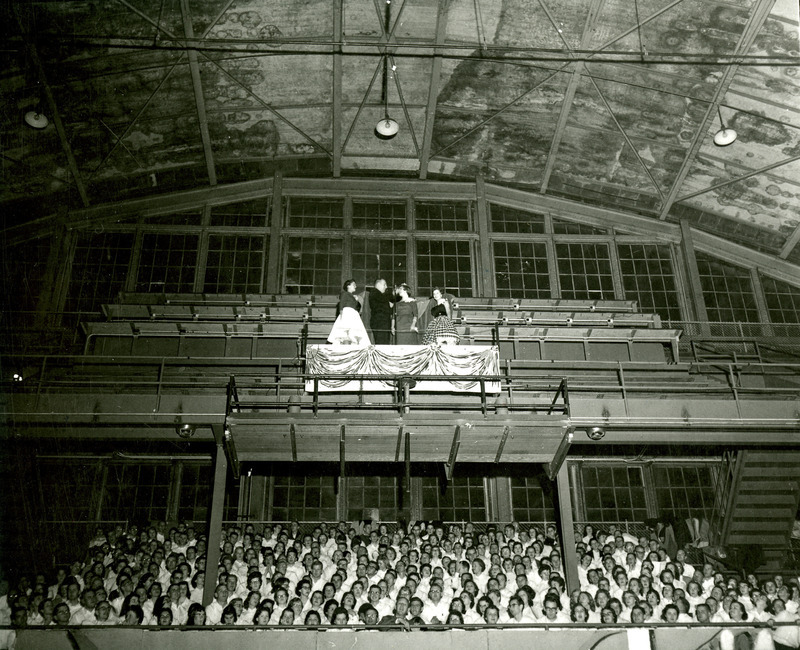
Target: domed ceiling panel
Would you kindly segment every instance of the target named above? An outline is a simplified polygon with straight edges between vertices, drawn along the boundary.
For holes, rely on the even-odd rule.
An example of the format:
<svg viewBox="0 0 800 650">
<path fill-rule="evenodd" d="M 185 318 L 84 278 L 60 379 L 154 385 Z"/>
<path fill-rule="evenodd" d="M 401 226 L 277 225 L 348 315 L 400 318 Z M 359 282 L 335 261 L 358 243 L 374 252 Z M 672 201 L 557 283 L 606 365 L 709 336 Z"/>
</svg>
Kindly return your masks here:
<svg viewBox="0 0 800 650">
<path fill-rule="evenodd" d="M 490 181 L 668 220 L 687 219 L 695 226 L 791 259 L 800 208 L 797 164 L 800 159 L 800 53 L 797 0 L 391 0 L 122 0 L 112 3 L 74 2 L 6 3 L 0 9 L 0 31 L 8 44 L 0 62 L 0 132 L 5 179 L 0 201 L 34 197 L 18 215 L 21 220 L 61 202 L 76 207 L 185 188 L 267 177 L 278 171 L 324 176 L 370 172 L 468 181 L 478 174 Z M 387 104 L 401 131 L 392 141 L 377 140 L 373 131 Z M 735 143 L 723 150 L 712 143 L 719 125 L 718 104 L 724 120 L 740 134 Z M 40 108 L 52 121 L 42 132 L 25 127 L 22 114 Z"/>
</svg>

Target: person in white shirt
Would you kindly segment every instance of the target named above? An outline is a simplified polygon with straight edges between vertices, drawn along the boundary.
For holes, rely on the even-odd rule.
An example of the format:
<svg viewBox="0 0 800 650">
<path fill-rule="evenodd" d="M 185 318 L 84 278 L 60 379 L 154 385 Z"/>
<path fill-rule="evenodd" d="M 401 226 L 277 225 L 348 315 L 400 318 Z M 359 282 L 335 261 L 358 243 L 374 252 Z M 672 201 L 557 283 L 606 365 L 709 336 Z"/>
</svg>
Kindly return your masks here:
<svg viewBox="0 0 800 650">
<path fill-rule="evenodd" d="M 222 613 L 228 602 L 228 591 L 226 585 L 220 585 L 216 587 L 214 594 L 214 600 L 205 608 L 206 614 L 206 625 L 217 625 L 221 623 Z"/>
<path fill-rule="evenodd" d="M 507 610 L 507 614 L 501 614 L 500 619 L 500 623 L 515 624 L 520 624 L 535 623 L 536 621 L 532 614 L 525 611 L 521 598 L 515 595 L 510 597 L 509 600 Z"/>
<path fill-rule="evenodd" d="M 421 616 L 424 620 L 431 623 L 446 623 L 449 607 L 449 603 L 442 599 L 443 591 L 441 585 L 437 582 L 430 586 L 427 599 L 424 604 Z"/>
<path fill-rule="evenodd" d="M 91 625 L 95 624 L 95 620 L 94 610 L 97 604 L 95 592 L 90 589 L 85 589 L 81 595 L 80 602 L 81 606 L 71 613 L 69 625 Z"/>
</svg>

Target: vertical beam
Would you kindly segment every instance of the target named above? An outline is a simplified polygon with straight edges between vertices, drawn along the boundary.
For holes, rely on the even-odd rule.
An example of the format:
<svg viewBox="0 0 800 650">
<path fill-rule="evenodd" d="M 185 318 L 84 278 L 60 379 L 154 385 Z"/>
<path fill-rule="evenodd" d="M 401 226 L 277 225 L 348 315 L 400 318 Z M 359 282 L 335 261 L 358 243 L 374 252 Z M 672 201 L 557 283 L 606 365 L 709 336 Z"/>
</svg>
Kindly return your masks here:
<svg viewBox="0 0 800 650">
<path fill-rule="evenodd" d="M 109 468 L 107 459 L 106 460 L 101 461 L 101 468 L 100 489 L 93 494 L 93 498 L 95 499 L 95 515 L 94 519 L 99 522 L 102 518 L 102 506 L 107 484 Z"/>
<path fill-rule="evenodd" d="M 342 43 L 343 37 L 342 0 L 333 0 L 333 35 L 335 43 L 333 51 L 332 124 L 332 168 L 334 177 L 341 177 L 342 139 Z"/>
<path fill-rule="evenodd" d="M 340 477 L 344 478 L 346 474 L 346 464 L 345 460 L 346 450 L 345 439 L 346 425 L 342 424 L 340 427 L 339 448 L 340 464 Z"/>
<path fill-rule="evenodd" d="M 267 519 L 268 515 L 268 504 L 269 488 L 270 482 L 267 476 L 252 474 L 250 477 L 250 488 L 249 507 L 246 514 L 251 521 L 262 521 Z"/>
<path fill-rule="evenodd" d="M 486 198 L 485 183 L 483 176 L 477 176 L 475 185 L 476 191 L 476 213 L 479 238 L 479 257 L 480 271 L 478 275 L 478 287 L 479 295 L 488 296 L 496 296 L 493 269 L 493 255 L 489 233 L 489 216 Z"/>
<path fill-rule="evenodd" d="M 432 138 L 438 97 L 441 80 L 442 57 L 438 55 L 439 47 L 445 41 L 447 22 L 447 2 L 443 0 L 438 0 L 438 7 L 435 37 L 435 54 L 433 58 L 429 87 L 422 147 L 420 156 L 419 179 L 427 179 L 427 169 L 431 153 Z"/>
<path fill-rule="evenodd" d="M 688 221 L 682 219 L 680 223 L 682 239 L 680 244 L 683 255 L 684 265 L 685 265 L 689 291 L 696 319 L 702 322 L 707 322 L 708 318 L 694 248 L 692 238 L 691 228 Z"/>
<path fill-rule="evenodd" d="M 446 474 L 446 478 L 448 482 L 452 480 L 453 472 L 461 442 L 461 425 L 456 425 L 452 442 L 448 458 L 448 460 L 445 465 Z"/>
<path fill-rule="evenodd" d="M 36 326 L 42 328 L 58 324 L 56 321 L 59 317 L 58 312 L 62 311 L 68 292 L 77 233 L 64 227 L 59 227 L 52 239 L 41 288 L 37 297 L 35 319 Z"/>
<path fill-rule="evenodd" d="M 613 287 L 616 300 L 625 300 L 625 294 L 624 285 L 616 242 L 616 238 L 613 238 L 609 243 L 609 258 L 611 266 Z"/>
<path fill-rule="evenodd" d="M 404 453 L 405 469 L 405 476 L 406 486 L 409 491 L 409 495 L 411 492 L 411 457 L 410 434 L 409 432 L 405 432 L 405 449 Z"/>
<path fill-rule="evenodd" d="M 505 522 L 511 522 L 513 518 L 511 487 L 510 477 L 498 477 L 489 480 L 494 481 L 494 490 L 496 501 L 496 517 L 498 521 Z"/>
<path fill-rule="evenodd" d="M 208 122 L 197 53 L 196 49 L 189 49 L 187 53 L 192 84 L 201 137 L 209 182 L 212 186 L 217 184 L 216 172 L 212 144 L 208 127 Z M 180 4 L 185 36 L 189 40 L 194 38 L 193 27 L 189 5 L 189 0 L 181 0 Z"/>
<path fill-rule="evenodd" d="M 206 606 L 212 602 L 216 585 L 221 552 L 221 542 L 222 526 L 227 474 L 227 460 L 224 448 L 221 443 L 222 431 L 215 432 L 215 436 L 219 441 L 216 446 L 214 465 L 214 478 L 209 523 L 206 559 L 206 574 L 203 595 L 203 605 Z"/>
<path fill-rule="evenodd" d="M 177 521 L 181 489 L 183 470 L 183 461 L 173 461 L 170 474 L 170 493 L 169 495 L 166 519 L 168 521 Z"/>
<path fill-rule="evenodd" d="M 280 293 L 281 249 L 281 231 L 283 211 L 282 188 L 282 175 L 280 171 L 274 174 L 271 210 L 269 251 L 267 266 L 267 275 L 265 285 L 266 292 L 274 294 Z"/>
<path fill-rule="evenodd" d="M 565 578 L 568 593 L 580 587 L 577 570 L 578 562 L 575 546 L 574 522 L 571 501 L 569 475 L 569 468 L 567 463 L 563 463 L 559 469 L 557 479 L 558 514 L 562 547 L 562 563 L 565 568 Z"/>
<path fill-rule="evenodd" d="M 769 312 L 762 284 L 759 272 L 757 268 L 751 268 L 750 271 L 752 286 L 759 314 L 760 321 L 763 323 L 770 323 Z"/>
</svg>

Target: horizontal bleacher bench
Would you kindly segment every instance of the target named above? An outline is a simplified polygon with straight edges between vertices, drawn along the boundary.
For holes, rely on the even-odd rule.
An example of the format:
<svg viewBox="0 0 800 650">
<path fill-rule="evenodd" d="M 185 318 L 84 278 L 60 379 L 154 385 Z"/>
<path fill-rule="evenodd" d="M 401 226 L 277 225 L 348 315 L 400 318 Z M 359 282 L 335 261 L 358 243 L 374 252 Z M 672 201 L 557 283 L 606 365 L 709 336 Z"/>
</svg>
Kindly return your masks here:
<svg viewBox="0 0 800 650">
<path fill-rule="evenodd" d="M 638 309 L 636 301 L 618 300 L 598 300 L 594 301 L 578 300 L 540 299 L 487 298 L 483 299 L 475 298 L 456 299 L 453 304 L 454 309 L 469 311 L 524 311 L 587 312 L 602 311 L 636 313 Z"/>
</svg>

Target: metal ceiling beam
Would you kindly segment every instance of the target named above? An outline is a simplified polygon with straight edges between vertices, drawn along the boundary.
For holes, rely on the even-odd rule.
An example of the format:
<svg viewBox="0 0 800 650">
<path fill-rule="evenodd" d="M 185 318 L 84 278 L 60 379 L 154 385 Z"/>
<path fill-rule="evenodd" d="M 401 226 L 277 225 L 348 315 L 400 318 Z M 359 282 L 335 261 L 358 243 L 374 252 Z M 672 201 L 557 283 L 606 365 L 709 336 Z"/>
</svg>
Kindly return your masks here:
<svg viewBox="0 0 800 650">
<path fill-rule="evenodd" d="M 73 178 L 82 204 L 87 208 L 90 204 L 89 197 L 75 158 L 53 93 L 37 50 L 25 29 L 18 7 L 14 4 L 14 13 L 25 44 L 25 49 L 35 68 L 38 80 L 41 84 L 50 113 L 59 138 L 60 143 L 66 157 L 68 167 Z"/>
<path fill-rule="evenodd" d="M 342 145 L 342 65 L 341 44 L 333 48 L 332 75 L 332 155 L 332 172 L 334 177 L 339 177 L 341 173 Z M 333 0 L 333 27 L 334 39 L 340 43 L 343 39 L 343 0 Z"/>
<path fill-rule="evenodd" d="M 603 53 L 602 51 L 631 33 L 640 29 L 641 25 L 647 24 L 684 0 L 675 0 L 675 1 L 653 13 L 635 26 L 618 35 L 592 51 L 586 56 L 580 56 L 575 52 L 568 52 L 567 62 L 562 65 L 535 86 L 519 96 L 490 116 L 466 132 L 434 153 L 435 156 L 470 135 L 488 122 L 504 112 L 523 98 L 560 73 L 564 71 L 573 63 L 577 61 L 587 61 Z M 503 63 L 514 63 L 514 58 L 504 58 Z M 558 59 L 563 61 L 563 57 Z"/>
<path fill-rule="evenodd" d="M 585 62 L 577 62 L 565 93 L 550 150 L 548 156 L 540 187 L 540 193 L 546 193 L 551 175 L 555 165 L 558 151 L 565 131 L 575 94 L 579 86 L 583 75 L 586 70 Z M 592 4 L 589 9 L 581 40 L 581 49 L 586 49 L 591 41 L 596 23 L 605 0 L 593 0 Z M 597 52 L 611 44 L 616 41 L 612 41 L 603 45 Z M 653 16 L 648 17 L 645 22 L 652 20 L 656 15 L 660 15 L 661 11 Z M 635 28 L 639 29 L 644 22 L 639 22 Z"/>
<path fill-rule="evenodd" d="M 209 180 L 209 184 L 213 186 L 217 184 L 216 170 L 212 144 L 208 126 L 208 122 L 197 51 L 191 48 L 187 53 L 194 97 L 207 172 Z M 188 38 L 194 38 L 194 32 L 188 0 L 181 0 L 180 4 L 185 34 Z"/>
<path fill-rule="evenodd" d="M 566 127 L 573 100 L 580 83 L 585 67 L 585 63 L 576 63 L 575 67 L 565 92 L 547 159 L 539 191 L 543 194 L 547 191 L 551 174 L 555 166 L 556 158 Z"/>
<path fill-rule="evenodd" d="M 462 134 L 433 153 L 432 156 L 436 156 L 462 140 L 468 137 L 490 121 L 502 114 L 515 105 L 525 97 L 539 88 L 565 70 L 572 62 L 567 62 L 538 82 L 532 87 L 519 95 L 489 116 Z"/>
<path fill-rule="evenodd" d="M 779 254 L 779 259 L 786 259 L 794 249 L 796 245 L 800 242 L 800 224 L 795 229 L 793 233 L 788 237 L 782 249 Z"/>
<path fill-rule="evenodd" d="M 422 141 L 422 148 L 420 156 L 419 178 L 424 180 L 427 176 L 427 169 L 430 158 L 435 117 L 441 80 L 442 56 L 434 56 L 431 66 L 431 76 L 429 81 L 428 96 L 425 117 L 425 123 Z M 447 20 L 446 0 L 438 0 L 437 18 L 435 36 L 435 41 L 437 45 L 444 42 L 446 34 Z M 477 15 L 477 4 L 476 6 L 476 17 Z"/>
<path fill-rule="evenodd" d="M 766 172 L 771 170 L 791 163 L 800 159 L 800 154 L 793 157 L 770 164 L 763 167 L 721 182 L 712 185 L 708 187 L 690 194 L 684 195 L 676 199 L 677 203 L 697 196 L 746 179 Z"/>
<path fill-rule="evenodd" d="M 420 156 L 420 149 L 413 126 L 408 109 L 408 107 L 403 94 L 398 71 L 399 69 L 393 56 L 387 55 L 390 62 L 395 84 L 398 94 L 403 112 L 411 135 L 415 150 L 415 154 L 418 159 Z"/>
<path fill-rule="evenodd" d="M 715 89 L 705 114 L 699 125 L 674 181 L 662 204 L 659 217 L 662 221 L 666 219 L 673 205 L 677 201 L 683 183 L 694 165 L 697 156 L 701 149 L 709 128 L 717 113 L 717 108 L 722 101 L 737 72 L 739 66 L 733 62 L 730 66 L 726 67 Z M 754 42 L 770 13 L 776 0 L 758 0 L 756 5 L 747 22 L 734 52 L 735 55 L 745 55 Z"/>
<path fill-rule="evenodd" d="M 594 78 L 590 75 L 588 75 L 589 80 L 600 98 L 616 127 L 635 156 L 648 177 L 659 196 L 663 201 L 663 193 L 648 168 L 639 154 L 636 148 L 619 122 L 611 107 L 603 94 Z"/>
<path fill-rule="evenodd" d="M 182 53 L 176 62 L 168 69 L 166 74 L 161 80 L 153 91 L 127 126 L 121 136 L 112 135 L 117 138 L 109 150 L 88 177 L 92 179 L 121 144 L 130 154 L 123 141 L 127 136 L 162 87 L 170 77 L 178 66 L 182 64 L 185 53 Z M 141 166 L 136 158 L 131 154 L 137 164 L 141 169 Z"/>
<path fill-rule="evenodd" d="M 332 153 L 326 148 L 311 136 L 285 117 L 267 102 L 260 97 L 248 86 L 242 82 L 232 74 L 216 60 L 206 57 L 206 60 L 217 67 L 221 72 L 243 90 L 259 104 L 288 126 L 310 142 L 317 148 L 332 158 Z"/>
</svg>

